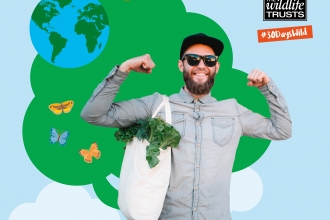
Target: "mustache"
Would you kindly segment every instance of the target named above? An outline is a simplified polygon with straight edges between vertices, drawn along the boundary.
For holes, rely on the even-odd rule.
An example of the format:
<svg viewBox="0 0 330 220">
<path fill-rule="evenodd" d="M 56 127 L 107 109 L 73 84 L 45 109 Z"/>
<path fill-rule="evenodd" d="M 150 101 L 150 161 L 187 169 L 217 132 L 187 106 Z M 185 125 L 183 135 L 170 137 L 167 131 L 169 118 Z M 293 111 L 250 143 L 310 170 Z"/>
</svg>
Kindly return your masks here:
<svg viewBox="0 0 330 220">
<path fill-rule="evenodd" d="M 196 69 L 191 73 L 196 73 L 194 74 L 199 73 L 203 73 L 209 75 L 210 75 L 210 71 L 208 69 L 202 68 L 198 68 Z"/>
<path fill-rule="evenodd" d="M 215 71 L 212 75 L 210 71 L 204 71 L 208 78 L 206 82 L 201 84 L 194 81 L 190 73 L 184 69 L 183 70 L 183 76 L 185 83 L 186 87 L 189 91 L 191 93 L 197 95 L 205 95 L 209 93 L 214 84 L 215 74 L 216 76 Z M 197 70 L 195 71 L 193 71 L 192 74 L 193 75 Z M 199 72 L 197 73 L 201 73 L 203 72 Z"/>
</svg>

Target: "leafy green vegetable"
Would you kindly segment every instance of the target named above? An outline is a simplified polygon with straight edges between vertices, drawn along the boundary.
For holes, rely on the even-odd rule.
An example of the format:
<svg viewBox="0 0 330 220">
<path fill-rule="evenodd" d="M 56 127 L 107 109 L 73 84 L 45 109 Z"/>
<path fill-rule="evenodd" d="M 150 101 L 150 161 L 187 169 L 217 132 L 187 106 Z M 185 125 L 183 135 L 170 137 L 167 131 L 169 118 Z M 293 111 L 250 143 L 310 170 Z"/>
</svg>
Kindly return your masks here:
<svg viewBox="0 0 330 220">
<path fill-rule="evenodd" d="M 121 128 L 115 132 L 115 136 L 118 141 L 126 142 L 126 144 L 132 141 L 133 137 L 137 137 L 137 139 L 142 141 L 144 139 L 148 140 L 150 144 L 146 148 L 146 159 L 148 162 L 150 168 L 154 167 L 159 163 L 159 159 L 156 157 L 160 155 L 160 148 L 165 150 L 169 147 L 173 147 L 173 148 L 177 147 L 180 141 L 181 137 L 179 133 L 172 125 L 168 124 L 161 118 L 151 118 L 149 117 L 144 120 L 141 119 L 137 121 L 137 124 L 131 126 L 126 128 Z"/>
</svg>

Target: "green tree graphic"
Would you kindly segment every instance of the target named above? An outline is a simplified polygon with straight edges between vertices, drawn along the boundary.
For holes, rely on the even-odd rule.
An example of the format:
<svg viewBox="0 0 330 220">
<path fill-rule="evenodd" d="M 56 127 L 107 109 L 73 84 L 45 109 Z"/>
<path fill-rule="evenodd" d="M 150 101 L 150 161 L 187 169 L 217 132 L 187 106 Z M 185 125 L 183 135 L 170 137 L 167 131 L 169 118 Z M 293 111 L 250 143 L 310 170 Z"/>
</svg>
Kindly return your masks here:
<svg viewBox="0 0 330 220">
<path fill-rule="evenodd" d="M 230 98 L 236 98 L 238 102 L 253 111 L 269 117 L 269 110 L 266 100 L 258 90 L 247 86 L 247 73 L 232 68 L 233 54 L 230 42 L 224 30 L 211 19 L 199 14 L 186 12 L 184 5 L 181 0 L 153 1 L 149 0 L 113 1 L 99 0 L 107 12 L 110 28 L 110 34 L 106 47 L 97 59 L 85 66 L 74 69 L 60 68 L 50 64 L 38 55 L 33 62 L 31 70 L 31 85 L 35 95 L 26 112 L 23 125 L 23 137 L 26 151 L 36 168 L 45 175 L 55 181 L 70 185 L 81 185 L 92 184 L 97 195 L 104 203 L 117 209 L 117 191 L 105 178 L 112 173 L 118 178 L 123 157 L 123 143 L 115 141 L 114 132 L 118 129 L 94 126 L 87 123 L 80 117 L 80 112 L 96 87 L 116 64 L 120 64 L 130 58 L 148 53 L 156 63 L 156 67 L 151 75 L 136 73 L 132 72 L 122 85 L 114 101 L 119 101 L 142 97 L 157 92 L 168 95 L 179 92 L 180 87 L 184 85 L 182 74 L 178 69 L 179 51 L 183 38 L 189 35 L 202 32 L 220 39 L 224 42 L 225 48 L 220 58 L 221 66 L 211 95 L 220 100 Z M 259 159 L 269 146 L 270 141 L 246 137 L 242 137 L 237 152 L 233 172 L 246 168 Z M 97 142 L 102 156 L 88 165 L 79 154 L 79 149 L 88 149 L 93 142 Z M 70 113 L 57 115 L 53 114 L 48 108 L 49 104 L 62 102 L 68 100 L 73 100 L 75 104 Z M 50 144 L 50 128 L 71 132 L 65 146 L 61 146 L 57 143 Z"/>
</svg>

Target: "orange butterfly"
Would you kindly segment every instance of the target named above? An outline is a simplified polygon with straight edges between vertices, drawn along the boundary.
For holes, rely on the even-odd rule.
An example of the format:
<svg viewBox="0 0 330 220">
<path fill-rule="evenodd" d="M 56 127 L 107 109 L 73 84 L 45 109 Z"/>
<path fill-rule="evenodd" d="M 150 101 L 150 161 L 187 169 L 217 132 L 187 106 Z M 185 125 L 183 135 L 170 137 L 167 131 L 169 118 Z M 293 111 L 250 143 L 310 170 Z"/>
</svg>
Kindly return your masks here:
<svg viewBox="0 0 330 220">
<path fill-rule="evenodd" d="M 49 105 L 49 108 L 54 114 L 59 115 L 63 112 L 65 113 L 69 113 L 71 110 L 74 104 L 75 103 L 71 100 L 66 101 L 61 103 L 54 103 Z"/>
<path fill-rule="evenodd" d="M 92 163 L 92 158 L 94 155 L 95 159 L 99 159 L 101 155 L 101 153 L 99 149 L 98 151 L 98 147 L 97 143 L 93 143 L 90 148 L 91 149 L 87 150 L 83 149 L 79 151 L 80 155 L 84 157 L 84 161 L 87 163 Z"/>
</svg>

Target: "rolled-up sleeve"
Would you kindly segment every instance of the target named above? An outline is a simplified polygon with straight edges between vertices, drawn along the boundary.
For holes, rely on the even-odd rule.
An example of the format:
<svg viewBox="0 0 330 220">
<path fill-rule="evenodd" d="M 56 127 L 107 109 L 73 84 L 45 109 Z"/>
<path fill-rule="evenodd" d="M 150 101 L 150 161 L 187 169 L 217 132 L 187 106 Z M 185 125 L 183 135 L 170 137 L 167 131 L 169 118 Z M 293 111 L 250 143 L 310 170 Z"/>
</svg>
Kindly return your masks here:
<svg viewBox="0 0 330 220">
<path fill-rule="evenodd" d="M 115 66 L 101 83 L 97 87 L 94 91 L 92 95 L 85 105 L 81 113 L 81 117 L 86 121 L 94 125 L 110 127 L 115 127 L 119 128 L 123 127 L 127 127 L 135 123 L 139 119 L 143 119 L 151 115 L 156 101 L 161 95 L 157 93 L 138 99 L 134 99 L 126 101 L 118 102 L 113 102 L 115 97 L 119 90 L 120 86 L 124 81 L 127 77 L 127 74 L 119 70 L 117 65 Z"/>
<path fill-rule="evenodd" d="M 282 140 L 290 138 L 292 135 L 292 124 L 287 104 L 279 89 L 276 85 L 272 79 L 269 83 L 259 88 L 260 92 L 265 96 L 269 105 L 271 116 L 270 118 L 267 118 L 251 111 L 237 103 L 237 109 L 241 125 L 242 125 L 242 132 L 244 136 L 258 137 L 273 140 Z"/>
</svg>

